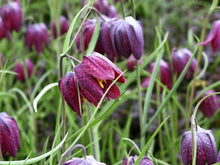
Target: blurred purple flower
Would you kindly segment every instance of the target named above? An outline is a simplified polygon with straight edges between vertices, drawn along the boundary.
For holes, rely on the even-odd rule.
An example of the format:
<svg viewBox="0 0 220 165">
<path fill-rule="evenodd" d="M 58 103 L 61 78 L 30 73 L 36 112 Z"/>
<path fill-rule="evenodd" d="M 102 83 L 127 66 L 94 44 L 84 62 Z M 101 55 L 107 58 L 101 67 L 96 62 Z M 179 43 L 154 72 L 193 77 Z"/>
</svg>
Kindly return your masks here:
<svg viewBox="0 0 220 165">
<path fill-rule="evenodd" d="M 6 37 L 9 41 L 11 37 L 11 35 L 10 31 L 9 31 L 6 29 L 1 17 L 0 18 L 0 40 Z"/>
<path fill-rule="evenodd" d="M 91 103 L 97 106 L 104 93 L 111 84 L 113 79 L 114 80 L 122 73 L 120 69 L 116 66 L 109 60 L 107 58 L 96 52 L 94 52 L 88 56 L 83 56 L 83 59 L 81 63 L 77 65 L 74 69 L 75 73 L 69 73 L 59 81 L 59 86 L 61 93 L 65 100 L 72 110 L 76 112 L 80 117 L 83 112 L 80 112 L 80 107 L 78 98 L 77 81 L 79 85 L 79 94 Z M 120 92 L 117 86 L 114 83 L 106 95 L 107 99 L 116 99 L 120 96 Z M 117 81 L 122 83 L 127 82 L 123 74 Z M 81 106 L 82 108 L 83 101 L 81 101 Z"/>
<path fill-rule="evenodd" d="M 144 44 L 143 31 L 142 27 L 139 21 L 135 20 L 133 17 L 129 16 L 124 19 L 119 19 L 113 22 L 111 29 L 111 36 L 113 48 L 114 48 L 118 55 L 121 55 L 127 58 L 132 54 L 136 59 L 140 59 L 143 53 Z"/>
<path fill-rule="evenodd" d="M 90 156 L 86 156 L 86 160 L 85 158 L 80 158 L 74 157 L 70 160 L 64 163 L 63 165 L 106 165 L 105 163 L 99 162 L 95 160 L 93 156 L 89 155 Z"/>
<path fill-rule="evenodd" d="M 201 128 L 200 127 L 196 133 L 197 145 L 197 149 L 196 164 L 199 165 L 204 165 L 207 163 L 210 165 L 216 163 L 216 146 L 213 134 L 211 130 L 205 130 Z M 182 160 L 184 165 L 192 164 L 192 138 L 191 131 L 189 131 L 184 133 L 182 139 L 180 148 Z"/>
<path fill-rule="evenodd" d="M 59 26 L 60 24 L 60 35 L 61 35 L 65 34 L 68 30 L 69 28 L 69 24 L 65 16 L 61 16 L 60 19 Z M 52 33 L 54 38 L 57 38 L 57 32 L 56 23 L 54 20 L 51 25 L 51 27 Z"/>
<path fill-rule="evenodd" d="M 14 71 L 17 73 L 16 78 L 17 79 L 23 82 L 24 80 L 25 82 L 25 75 L 23 63 L 18 63 L 16 66 L 15 64 Z M 34 65 L 31 60 L 27 58 L 25 61 L 27 69 L 28 78 L 30 78 L 32 73 L 34 69 Z"/>
<path fill-rule="evenodd" d="M 135 69 L 136 67 L 136 58 L 135 60 L 134 56 L 131 55 L 127 60 L 127 64 L 125 65 L 127 65 L 127 69 L 131 71 Z M 138 59 L 138 63 L 140 66 L 143 62 L 143 61 L 141 58 L 139 61 Z"/>
<path fill-rule="evenodd" d="M 135 155 L 134 157 L 132 156 L 128 158 L 124 158 L 122 164 L 120 165 L 135 165 L 136 159 L 137 161 L 138 156 Z M 154 165 L 154 164 L 148 157 L 144 156 L 143 158 L 142 156 L 141 162 L 140 160 L 139 165 Z"/>
<path fill-rule="evenodd" d="M 5 157 L 6 153 L 8 152 L 10 156 L 15 157 L 16 157 L 17 150 L 20 148 L 20 136 L 18 126 L 14 118 L 11 117 L 6 114 L 8 113 L 2 112 L 0 114 L 0 149 L 3 157 Z"/>
<path fill-rule="evenodd" d="M 171 89 L 172 87 L 172 74 L 171 69 L 169 63 L 168 63 L 163 60 L 161 60 L 160 63 L 160 80 L 162 84 L 166 85 L 168 89 Z M 148 86 L 150 81 L 150 77 L 147 77 L 142 84 L 143 88 L 144 87 Z M 152 74 L 156 63 L 155 62 L 151 64 L 149 73 Z"/>
<path fill-rule="evenodd" d="M 95 5 L 94 5 L 97 10 L 101 13 L 107 16 L 107 17 L 114 18 L 119 18 L 119 16 L 117 12 L 115 7 L 114 6 L 109 4 L 106 0 L 96 0 Z"/>
<path fill-rule="evenodd" d="M 40 23 L 36 24 L 28 25 L 26 29 L 25 39 L 25 43 L 29 48 L 31 50 L 34 45 L 35 49 L 39 55 L 42 51 L 43 47 L 43 42 L 48 48 L 49 44 L 49 34 L 46 25 L 43 23 Z"/>
<path fill-rule="evenodd" d="M 217 95 L 213 95 L 208 97 L 200 104 L 199 108 L 206 117 L 211 118 L 214 114 L 219 108 L 219 104 Z M 203 98 L 210 94 L 214 93 L 216 92 L 212 89 L 209 90 L 202 95 L 197 102 L 197 103 Z M 197 96 L 199 93 L 200 92 L 197 92 Z"/>
<path fill-rule="evenodd" d="M 173 63 L 174 71 L 177 72 L 177 76 L 179 76 L 182 72 L 187 63 L 191 57 L 192 55 L 191 51 L 186 48 L 184 48 L 177 50 L 178 49 L 173 49 L 172 53 L 172 57 Z M 195 58 L 194 57 L 190 65 L 190 66 L 187 71 L 184 77 L 185 79 L 189 79 L 191 75 L 195 72 L 195 67 L 196 69 L 197 62 Z"/>
<path fill-rule="evenodd" d="M 213 51 L 215 52 L 217 48 L 220 52 L 220 41 L 219 43 L 220 37 L 220 20 L 217 20 L 216 22 L 215 20 L 212 26 L 212 28 L 207 38 L 204 42 L 200 43 L 200 45 L 204 46 L 210 43 L 211 43 Z"/>
<path fill-rule="evenodd" d="M 82 32 L 83 30 L 83 38 L 84 44 L 84 48 L 86 51 L 92 38 L 93 33 L 96 25 L 96 19 L 87 19 L 84 24 L 83 27 Z M 103 51 L 102 45 L 99 38 L 98 38 L 95 49 L 93 50 L 100 53 L 103 54 L 104 54 L 104 49 Z M 80 33 L 77 36 L 76 41 L 76 45 L 79 53 L 81 53 L 81 48 Z"/>
<path fill-rule="evenodd" d="M 4 25 L 6 29 L 7 30 L 11 32 L 14 30 L 18 32 L 20 30 L 22 22 L 22 10 L 21 5 L 17 2 L 10 2 L 10 3 L 3 5 L 0 9 L 0 14 L 2 18 Z"/>
<path fill-rule="evenodd" d="M 219 150 L 217 157 L 217 162 L 220 162 L 220 152 Z"/>
</svg>

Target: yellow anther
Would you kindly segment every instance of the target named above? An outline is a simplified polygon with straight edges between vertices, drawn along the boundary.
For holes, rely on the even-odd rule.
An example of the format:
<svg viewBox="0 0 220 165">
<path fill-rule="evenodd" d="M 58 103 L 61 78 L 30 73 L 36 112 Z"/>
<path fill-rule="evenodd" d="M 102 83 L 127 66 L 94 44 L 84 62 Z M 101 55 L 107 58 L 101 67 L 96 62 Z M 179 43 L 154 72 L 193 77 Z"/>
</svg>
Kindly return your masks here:
<svg viewBox="0 0 220 165">
<path fill-rule="evenodd" d="M 103 80 L 97 79 L 98 82 L 102 89 L 103 87 L 104 89 L 103 81 L 106 82 L 106 80 Z"/>
</svg>

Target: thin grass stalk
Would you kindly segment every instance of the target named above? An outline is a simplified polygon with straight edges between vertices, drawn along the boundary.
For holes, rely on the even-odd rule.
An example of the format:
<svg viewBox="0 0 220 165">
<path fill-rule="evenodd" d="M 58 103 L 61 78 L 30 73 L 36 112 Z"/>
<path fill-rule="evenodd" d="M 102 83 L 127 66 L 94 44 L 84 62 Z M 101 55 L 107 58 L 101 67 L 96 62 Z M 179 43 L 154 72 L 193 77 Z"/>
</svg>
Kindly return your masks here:
<svg viewBox="0 0 220 165">
<path fill-rule="evenodd" d="M 121 9 L 123 17 L 124 20 L 125 17 L 124 7 L 123 4 L 123 0 L 120 0 L 121 5 Z"/>
</svg>

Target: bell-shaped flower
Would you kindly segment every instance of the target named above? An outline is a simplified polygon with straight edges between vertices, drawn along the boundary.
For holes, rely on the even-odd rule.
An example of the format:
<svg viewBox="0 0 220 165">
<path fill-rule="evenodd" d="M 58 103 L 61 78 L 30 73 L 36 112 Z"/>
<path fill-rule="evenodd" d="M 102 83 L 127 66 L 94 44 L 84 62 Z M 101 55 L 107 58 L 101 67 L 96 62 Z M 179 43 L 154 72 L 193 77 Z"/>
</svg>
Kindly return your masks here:
<svg viewBox="0 0 220 165">
<path fill-rule="evenodd" d="M 9 41 L 10 40 L 11 36 L 10 30 L 9 32 L 5 27 L 5 26 L 1 17 L 0 18 L 0 40 L 6 37 Z"/>
<path fill-rule="evenodd" d="M 135 163 L 138 158 L 138 156 L 134 155 L 136 156 L 132 156 L 128 158 L 124 158 L 122 164 L 120 165 L 135 165 Z M 154 165 L 154 164 L 148 157 L 144 156 L 143 158 L 142 156 L 141 162 L 140 160 L 139 165 Z"/>
<path fill-rule="evenodd" d="M 206 98 L 206 99 L 202 101 L 199 107 L 199 108 L 206 117 L 211 118 L 214 114 L 219 108 L 220 107 L 219 104 L 218 97 L 217 95 L 213 95 Z M 212 89 L 209 90 L 202 95 L 197 102 L 198 102 L 203 98 L 210 94 L 214 93 L 216 92 Z M 197 92 L 197 95 L 199 95 L 199 92 Z"/>
<path fill-rule="evenodd" d="M 14 30 L 18 32 L 20 30 L 22 23 L 22 9 L 20 4 L 16 2 L 11 2 L 9 3 L 8 3 L 4 5 L 0 8 L 0 14 L 4 23 L 4 25 L 6 29 L 7 30 L 11 32 Z"/>
<path fill-rule="evenodd" d="M 204 46 L 210 43 L 211 43 L 213 51 L 216 52 L 214 51 L 219 50 L 220 52 L 220 41 L 219 43 L 220 37 L 220 20 L 217 20 L 216 22 L 215 20 L 212 26 L 212 28 L 207 38 L 204 42 L 200 43 L 200 45 Z"/>
<path fill-rule="evenodd" d="M 161 83 L 165 85 L 165 87 L 166 85 L 168 89 L 171 89 L 172 87 L 172 74 L 171 69 L 169 63 L 165 62 L 167 61 L 161 60 L 160 63 L 160 79 Z M 142 86 L 144 87 L 148 86 L 150 81 L 150 77 L 148 77 L 143 81 Z M 156 63 L 155 62 L 151 64 L 149 73 L 152 74 Z"/>
<path fill-rule="evenodd" d="M 60 35 L 61 35 L 65 34 L 68 30 L 69 28 L 69 24 L 65 16 L 61 16 L 59 22 L 59 24 L 57 24 L 61 27 L 59 27 L 60 31 Z M 56 23 L 54 20 L 51 25 L 51 28 L 54 39 L 55 37 L 56 39 L 58 34 L 57 33 Z"/>
<path fill-rule="evenodd" d="M 25 39 L 25 43 L 31 50 L 34 45 L 35 49 L 39 55 L 41 53 L 43 48 L 43 44 L 45 44 L 48 48 L 49 44 L 49 35 L 48 30 L 45 24 L 44 23 L 40 23 L 36 24 L 28 25 L 26 29 Z"/>
<path fill-rule="evenodd" d="M 117 12 L 115 7 L 114 6 L 109 4 L 107 1 L 108 0 L 96 0 L 95 3 L 94 7 L 101 13 L 107 16 L 107 17 L 114 18 L 119 18 L 119 16 Z"/>
<path fill-rule="evenodd" d="M 83 33 L 84 49 L 84 50 L 88 50 L 87 49 L 92 38 L 93 34 L 96 24 L 96 19 L 87 19 L 83 25 L 82 31 Z M 103 51 L 102 45 L 99 38 L 98 38 L 95 49 L 93 50 L 102 54 L 104 54 L 104 49 Z M 81 45 L 80 32 L 77 36 L 76 41 L 76 46 L 78 50 L 79 53 L 81 53 Z"/>
<path fill-rule="evenodd" d="M 141 23 L 134 19 L 134 18 L 130 16 L 123 19 L 117 19 L 119 20 L 113 22 L 111 29 L 111 34 L 112 44 L 114 49 L 117 53 L 119 55 L 123 56 L 127 58 L 131 55 L 133 54 L 133 55 L 136 59 L 140 59 L 143 53 L 144 44 L 143 29 Z"/>
<path fill-rule="evenodd" d="M 19 62 L 21 63 L 16 64 L 14 67 L 14 72 L 18 74 L 16 74 L 16 79 L 17 79 L 23 82 L 25 81 L 25 68 L 23 64 L 24 63 Z M 34 69 L 34 65 L 32 61 L 31 60 L 27 58 L 25 61 L 26 65 L 27 73 L 27 78 L 30 78 L 32 73 Z"/>
<path fill-rule="evenodd" d="M 63 165 L 106 165 L 105 163 L 99 162 L 95 160 L 93 156 L 89 155 L 90 156 L 86 156 L 86 160 L 85 158 L 80 158 L 74 157 L 70 160 L 64 163 Z"/>
<path fill-rule="evenodd" d="M 198 130 L 196 133 L 197 145 L 196 164 L 199 165 L 205 165 L 206 163 L 209 165 L 216 163 L 216 146 L 213 134 L 211 130 L 205 130 L 201 128 L 198 128 Z M 192 154 L 193 156 L 192 149 L 192 136 L 191 131 L 189 131 L 184 133 L 181 141 L 181 145 L 180 148 L 182 160 L 184 165 L 191 165 L 192 163 Z"/>
<path fill-rule="evenodd" d="M 76 112 L 80 116 L 83 114 L 83 108 L 80 112 L 80 106 L 82 109 L 83 102 L 82 97 L 91 103 L 97 106 L 103 95 L 108 88 L 111 84 L 113 80 L 117 78 L 119 79 L 116 81 L 124 83 L 126 80 L 120 69 L 116 66 L 109 60 L 107 58 L 96 52 L 94 52 L 88 56 L 84 56 L 82 62 L 74 68 L 75 73 L 69 73 L 63 78 L 59 82 L 59 86 L 61 93 L 65 100 L 72 110 Z M 112 99 L 116 99 L 120 96 L 120 92 L 117 86 L 113 84 L 107 93 L 105 98 Z M 77 98 L 81 98 L 81 103 L 79 106 L 79 99 Z M 77 90 L 77 82 L 79 88 Z M 121 77 L 118 76 L 121 75 Z"/>
<path fill-rule="evenodd" d="M 174 70 L 177 74 L 178 77 L 182 72 L 187 63 L 191 57 L 192 55 L 191 51 L 186 48 L 184 48 L 177 50 L 178 49 L 173 49 L 172 54 L 172 58 Z M 196 69 L 197 62 L 195 58 L 194 57 L 190 65 L 190 66 L 187 71 L 184 78 L 187 79 L 189 79 L 191 75 L 195 72 L 195 67 Z"/>
<path fill-rule="evenodd" d="M 135 69 L 136 67 L 136 58 L 135 60 L 134 56 L 130 56 L 127 60 L 127 64 L 125 65 L 127 65 L 127 69 L 131 71 Z M 138 63 L 140 66 L 143 62 L 143 61 L 141 58 L 139 61 L 138 59 Z"/>
<path fill-rule="evenodd" d="M 17 123 L 15 119 L 7 115 L 9 114 L 2 112 L 0 114 L 0 149 L 3 157 L 5 157 L 6 153 L 8 152 L 9 155 L 13 157 L 16 157 L 17 150 L 20 148 L 20 136 L 18 127 Z"/>
</svg>

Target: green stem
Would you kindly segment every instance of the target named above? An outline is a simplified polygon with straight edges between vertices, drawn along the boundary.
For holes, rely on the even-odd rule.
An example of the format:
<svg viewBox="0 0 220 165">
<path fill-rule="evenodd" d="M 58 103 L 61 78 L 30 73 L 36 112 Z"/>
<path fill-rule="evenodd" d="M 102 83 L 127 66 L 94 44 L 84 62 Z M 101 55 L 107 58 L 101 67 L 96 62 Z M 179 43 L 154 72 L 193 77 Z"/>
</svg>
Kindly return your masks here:
<svg viewBox="0 0 220 165">
<path fill-rule="evenodd" d="M 144 125 L 143 119 L 142 104 L 141 88 L 140 79 L 140 69 L 139 62 L 140 61 L 136 60 L 136 66 L 137 76 L 137 80 L 138 96 L 138 105 L 139 115 L 140 131 L 140 148 L 142 149 L 144 147 L 145 143 L 145 138 L 144 134 L 141 133 L 143 133 Z"/>
<path fill-rule="evenodd" d="M 131 0 L 132 11 L 132 15 L 135 20 L 136 18 L 135 9 L 135 5 L 134 0 Z"/>
<path fill-rule="evenodd" d="M 125 18 L 125 14 L 123 4 L 123 0 L 120 0 L 122 13 L 123 17 L 123 20 Z"/>
</svg>

